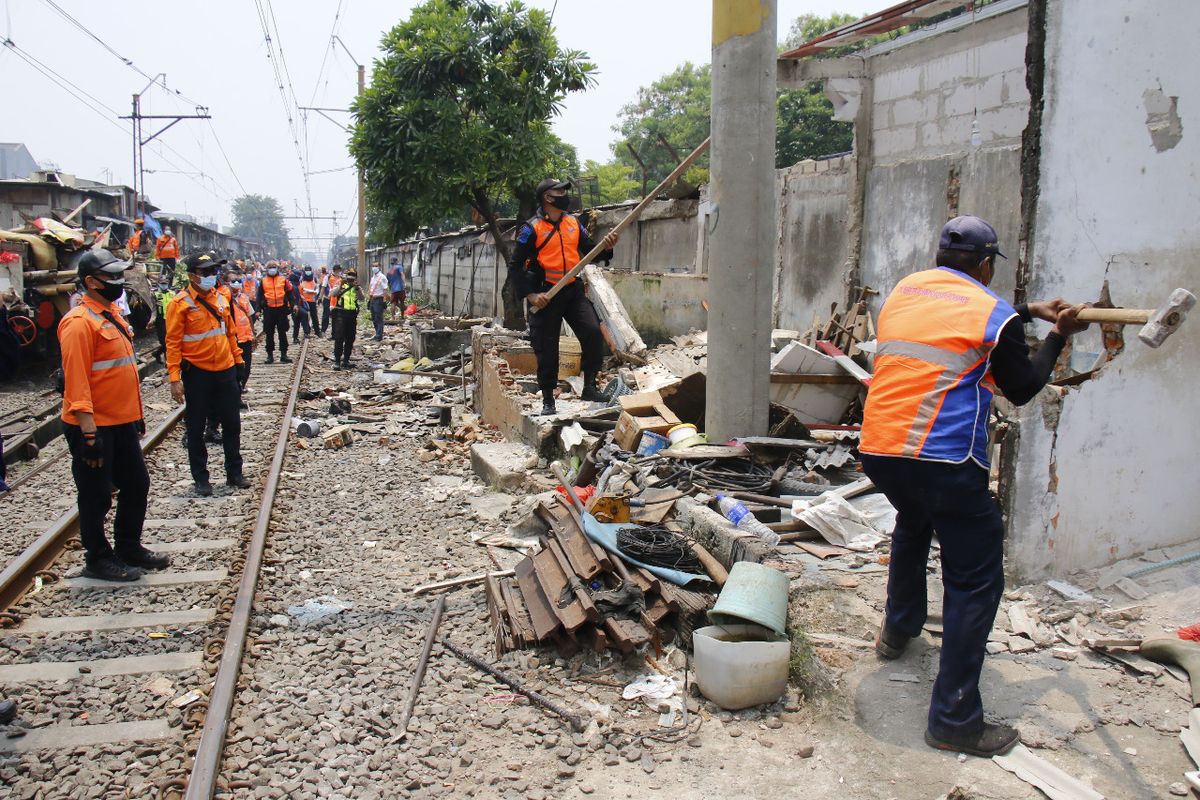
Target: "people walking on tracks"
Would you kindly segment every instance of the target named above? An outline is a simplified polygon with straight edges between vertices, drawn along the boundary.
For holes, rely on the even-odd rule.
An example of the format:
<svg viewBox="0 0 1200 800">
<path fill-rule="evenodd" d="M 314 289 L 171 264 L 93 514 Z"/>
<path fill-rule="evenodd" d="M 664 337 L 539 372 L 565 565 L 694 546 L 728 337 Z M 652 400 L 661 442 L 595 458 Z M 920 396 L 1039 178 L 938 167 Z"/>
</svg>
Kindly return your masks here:
<svg viewBox="0 0 1200 800">
<path fill-rule="evenodd" d="M 386 298 L 388 283 L 379 264 L 373 267 L 368 290 L 368 306 L 375 332 L 374 341 L 382 341 L 384 328 L 384 317 L 386 306 Z"/>
<path fill-rule="evenodd" d="M 144 220 L 140 218 L 135 219 L 135 229 L 127 241 L 126 245 L 131 255 L 149 255 L 152 248 L 153 242 L 144 228 Z"/>
<path fill-rule="evenodd" d="M 288 351 L 287 325 L 293 301 L 292 285 L 281 273 L 277 261 L 268 261 L 265 275 L 259 283 L 256 305 L 262 314 L 266 342 L 267 364 L 274 364 L 275 339 L 278 335 L 281 362 L 289 363 Z"/>
<path fill-rule="evenodd" d="M 163 350 L 159 357 L 165 356 L 166 310 L 166 305 L 174 294 L 166 277 L 160 275 L 159 283 L 154 293 L 155 303 L 155 315 L 154 324 L 156 335 L 160 345 Z"/>
<path fill-rule="evenodd" d="M 598 317 L 580 278 L 572 278 L 551 300 L 545 294 L 594 247 L 593 240 L 576 217 L 568 213 L 569 199 L 566 192 L 573 185 L 568 181 L 545 179 L 535 189 L 540 211 L 522 225 L 516 237 L 516 246 L 509 264 L 510 280 L 517 291 L 537 312 L 529 315 L 531 345 L 536 355 L 538 384 L 543 396 L 542 416 L 556 414 L 554 393 L 558 382 L 560 329 L 564 320 L 580 341 L 584 378 L 583 400 L 604 402 L 608 399 L 596 386 L 603 355 L 603 340 Z M 601 242 L 604 248 L 598 260 L 610 259 L 619 236 L 611 231 Z"/>
<path fill-rule="evenodd" d="M 169 280 L 173 278 L 179 254 L 179 245 L 170 228 L 165 226 L 162 235 L 155 241 L 155 256 L 162 264 L 161 273 L 167 275 Z"/>
<path fill-rule="evenodd" d="M 361 288 L 356 285 L 357 275 L 350 269 L 345 274 L 337 291 L 333 296 L 332 303 L 334 307 L 333 314 L 334 363 L 335 369 L 351 367 L 350 358 L 356 335 L 358 310 L 362 303 L 363 295 Z"/>
<path fill-rule="evenodd" d="M 238 368 L 238 380 L 240 393 L 244 395 L 250 374 L 255 343 L 254 323 L 256 316 L 255 310 L 245 289 L 244 276 L 235 273 L 230 276 L 229 285 L 232 292 L 231 309 L 237 335 L 238 346 L 241 350 L 243 362 Z M 246 409 L 247 405 L 243 399 L 240 403 L 241 408 Z"/>
<path fill-rule="evenodd" d="M 321 323 L 321 331 L 323 335 L 329 328 L 333 310 L 335 306 L 334 301 L 334 297 L 336 293 L 340 288 L 343 278 L 343 270 L 342 266 L 338 264 L 334 264 L 325 289 L 325 296 L 327 301 L 325 305 Z"/>
<path fill-rule="evenodd" d="M 391 307 L 394 310 L 398 309 L 400 321 L 403 322 L 405 314 L 406 294 L 406 281 L 403 266 L 396 257 L 392 257 L 387 275 Z"/>
<path fill-rule="evenodd" d="M 64 316 L 58 329 L 63 375 L 63 429 L 72 458 L 72 473 L 77 489 L 80 537 L 84 551 L 85 575 L 103 580 L 132 581 L 141 577 L 143 569 L 162 569 L 169 565 L 169 559 L 141 545 L 150 483 L 139 440 L 145 429 L 139 377 L 132 330 L 112 304 L 124 289 L 123 273 L 130 266 L 103 249 L 85 251 L 75 264 L 85 292 L 81 304 Z M 117 489 L 112 545 L 105 535 L 105 519 L 113 504 L 112 489 Z"/>
<path fill-rule="evenodd" d="M 302 327 L 306 339 L 315 332 L 319 336 L 317 309 L 316 303 L 319 289 L 312 267 L 306 266 L 300 275 L 297 287 L 297 313 L 294 318 L 293 337 L 293 343 L 299 343 L 299 333 Z"/>
<path fill-rule="evenodd" d="M 184 261 L 190 284 L 172 299 L 167 308 L 167 366 L 172 398 L 177 402 L 185 402 L 186 438 L 189 462 L 197 494 L 207 496 L 212 494 L 204 436 L 206 421 L 215 414 L 221 425 L 227 485 L 237 488 L 249 487 L 249 482 L 243 477 L 240 444 L 239 387 L 236 368 L 243 360 L 229 306 L 224 297 L 216 291 L 217 272 L 222 261 L 209 253 L 189 255 Z"/>
<path fill-rule="evenodd" d="M 944 588 L 943 629 L 939 672 L 933 687 L 925 740 L 931 747 L 987 757 L 1008 751 L 1019 738 L 1014 728 L 985 721 L 978 687 L 987 641 L 1004 587 L 1002 516 L 989 491 L 988 416 L 996 386 L 1015 405 L 1025 404 L 1044 387 L 1069 336 L 1088 327 L 1076 319 L 1079 309 L 1057 300 L 1012 306 L 988 288 L 995 274 L 997 257 L 1003 258 L 994 227 L 976 216 L 959 216 L 942 228 L 935 267 L 905 276 L 887 298 L 879 315 L 874 373 L 866 401 L 860 448 L 864 470 L 897 510 L 889 570 L 885 616 L 875 645 L 882 658 L 898 659 L 912 639 L 921 635 L 927 612 L 926 569 L 932 536 L 938 536 Z M 1054 323 L 1036 355 L 1030 360 L 1023 325 L 1035 318 Z"/>
</svg>

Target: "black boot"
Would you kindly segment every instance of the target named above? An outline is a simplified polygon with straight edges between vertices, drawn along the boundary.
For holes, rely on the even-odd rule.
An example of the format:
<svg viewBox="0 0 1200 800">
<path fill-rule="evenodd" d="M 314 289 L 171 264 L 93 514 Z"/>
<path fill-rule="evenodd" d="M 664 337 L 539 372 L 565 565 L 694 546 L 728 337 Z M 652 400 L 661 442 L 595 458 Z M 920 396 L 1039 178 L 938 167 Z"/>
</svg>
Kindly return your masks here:
<svg viewBox="0 0 1200 800">
<path fill-rule="evenodd" d="M 286 353 L 281 355 L 280 360 L 281 363 L 292 363 L 292 358 L 288 357 Z"/>
<path fill-rule="evenodd" d="M 557 414 L 553 389 L 542 389 L 543 399 L 543 405 L 539 413 L 542 416 L 551 416 Z"/>
<path fill-rule="evenodd" d="M 158 570 L 167 568 L 170 563 L 169 557 L 165 554 L 154 552 L 140 545 L 134 547 L 117 549 L 117 557 L 125 564 L 129 566 L 143 569 Z"/>
<path fill-rule="evenodd" d="M 127 565 L 113 556 L 103 556 L 93 560 L 87 561 L 82 572 L 83 576 L 102 580 L 118 582 L 129 582 L 139 580 L 142 576 L 142 571 L 136 567 Z"/>
<path fill-rule="evenodd" d="M 601 392 L 597 386 L 595 373 L 585 374 L 585 381 L 583 390 L 580 396 L 582 400 L 590 402 L 608 402 L 608 396 Z"/>
<path fill-rule="evenodd" d="M 1011 727 L 994 723 L 986 723 L 978 732 L 955 735 L 942 738 L 934 736 L 932 732 L 927 729 L 924 736 L 926 743 L 931 747 L 986 758 L 1005 753 L 1019 742 L 1019 733 Z"/>
<path fill-rule="evenodd" d="M 270 350 L 267 354 L 266 363 L 271 364 L 275 363 L 274 354 Z"/>
</svg>

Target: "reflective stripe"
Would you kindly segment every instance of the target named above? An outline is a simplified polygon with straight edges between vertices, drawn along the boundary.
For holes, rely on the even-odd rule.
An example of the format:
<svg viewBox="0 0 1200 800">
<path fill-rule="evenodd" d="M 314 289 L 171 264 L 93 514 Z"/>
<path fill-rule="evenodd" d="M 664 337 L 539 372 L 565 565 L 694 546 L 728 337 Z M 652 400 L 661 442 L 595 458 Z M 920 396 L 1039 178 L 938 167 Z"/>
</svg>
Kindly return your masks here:
<svg viewBox="0 0 1200 800">
<path fill-rule="evenodd" d="M 91 368 L 93 372 L 105 370 L 117 367 L 136 364 L 136 360 L 132 355 L 119 358 L 94 362 L 92 363 Z"/>
<path fill-rule="evenodd" d="M 924 343 L 900 340 L 879 341 L 876 352 L 877 357 L 886 355 L 912 358 L 938 365 L 956 372 L 965 372 L 973 367 L 986 357 L 990 348 L 974 348 L 961 353 Z"/>
<path fill-rule="evenodd" d="M 212 329 L 202 333 L 192 334 L 183 334 L 182 341 L 189 342 L 199 341 L 208 338 L 227 335 L 224 323 L 221 323 L 220 327 Z"/>
</svg>

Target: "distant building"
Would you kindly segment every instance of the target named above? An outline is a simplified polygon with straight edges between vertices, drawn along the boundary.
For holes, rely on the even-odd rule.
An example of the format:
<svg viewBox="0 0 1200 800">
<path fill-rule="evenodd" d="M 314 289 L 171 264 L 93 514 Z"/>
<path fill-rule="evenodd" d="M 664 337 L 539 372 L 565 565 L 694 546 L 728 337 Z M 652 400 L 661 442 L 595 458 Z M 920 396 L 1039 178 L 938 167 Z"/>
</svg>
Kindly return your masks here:
<svg viewBox="0 0 1200 800">
<path fill-rule="evenodd" d="M 7 180 L 15 178 L 27 178 L 39 168 L 37 163 L 25 145 L 21 143 L 0 143 L 0 180 Z"/>
</svg>

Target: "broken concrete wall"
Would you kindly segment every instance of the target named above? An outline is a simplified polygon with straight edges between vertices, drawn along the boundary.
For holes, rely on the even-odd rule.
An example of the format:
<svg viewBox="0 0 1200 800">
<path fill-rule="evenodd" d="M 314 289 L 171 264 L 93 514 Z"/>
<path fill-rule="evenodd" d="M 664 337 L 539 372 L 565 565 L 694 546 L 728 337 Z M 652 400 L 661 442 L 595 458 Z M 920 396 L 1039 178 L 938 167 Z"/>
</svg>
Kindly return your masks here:
<svg viewBox="0 0 1200 800">
<path fill-rule="evenodd" d="M 429 292 L 439 308 L 452 316 L 491 317 L 500 313 L 500 290 L 503 284 L 507 267 L 503 264 L 497 249 L 487 236 L 478 229 L 462 233 L 438 237 L 426 241 L 424 262 L 419 274 L 412 280 L 412 287 Z"/>
<path fill-rule="evenodd" d="M 656 201 L 648 205 L 637 221 L 622 232 L 620 240 L 615 248 L 611 265 L 612 269 L 657 273 L 691 273 L 696 271 L 696 236 L 697 200 Z M 619 223 L 635 206 L 636 201 L 626 205 L 600 210 L 590 233 L 596 241 Z"/>
<path fill-rule="evenodd" d="M 1024 81 L 1024 61 L 1028 19 L 1024 3 L 1002 1 L 979 11 L 973 22 L 966 14 L 953 22 L 868 50 L 873 86 L 870 116 L 872 159 L 866 181 L 861 271 L 861 282 L 880 291 L 875 308 L 904 275 L 933 265 L 937 231 L 948 218 L 961 214 L 976 214 L 992 222 L 1012 259 L 998 271 L 993 288 L 1003 296 L 1012 298 L 1020 217 L 1020 137 L 1028 117 L 1029 98 Z M 977 109 L 980 145 L 971 144 Z"/>
<path fill-rule="evenodd" d="M 1106 281 L 1115 305 L 1154 308 L 1178 285 L 1195 289 L 1200 261 L 1200 230 L 1190 222 L 1200 216 L 1200 185 L 1194 180 L 1200 160 L 1200 126 L 1193 111 L 1200 106 L 1200 80 L 1184 32 L 1200 29 L 1200 5 L 1178 3 L 1149 16 L 1138 2 L 1063 0 L 1047 5 L 1045 112 L 1040 165 L 1040 188 L 1031 253 L 1029 297 L 1095 300 Z M 1189 321 L 1158 350 L 1137 342 L 1135 325 L 1124 329 L 1124 350 L 1093 379 L 1049 404 L 1041 397 L 1022 411 L 1010 530 L 1009 563 L 1023 578 L 1065 573 L 1194 539 L 1200 505 L 1193 487 L 1200 485 L 1200 464 L 1195 451 L 1195 376 L 1200 373 L 1199 335 Z M 1073 340 L 1076 352 L 1101 352 L 1099 332 L 1093 330 Z"/>
<path fill-rule="evenodd" d="M 826 160 L 805 160 L 789 168 L 777 171 L 777 188 L 780 198 L 780 230 L 775 292 L 775 327 L 803 330 L 812 325 L 814 314 L 826 318 L 832 303 L 843 301 L 846 292 L 844 279 L 849 240 L 850 193 L 853 187 L 851 167 L 854 158 L 845 156 Z"/>
<path fill-rule="evenodd" d="M 707 330 L 707 312 L 702 304 L 707 298 L 707 276 L 688 274 L 669 274 L 608 270 L 604 273 L 620 298 L 633 324 L 647 345 L 652 347 L 691 330 Z"/>
</svg>

